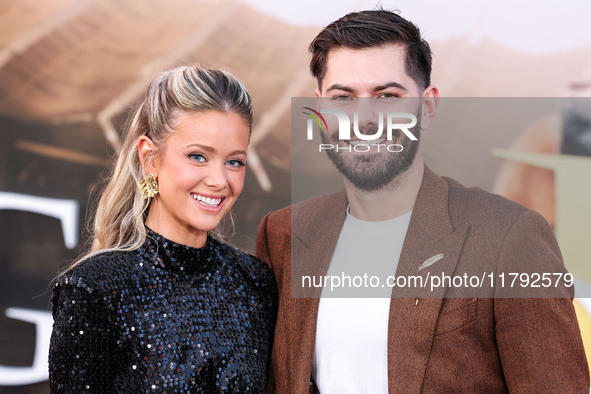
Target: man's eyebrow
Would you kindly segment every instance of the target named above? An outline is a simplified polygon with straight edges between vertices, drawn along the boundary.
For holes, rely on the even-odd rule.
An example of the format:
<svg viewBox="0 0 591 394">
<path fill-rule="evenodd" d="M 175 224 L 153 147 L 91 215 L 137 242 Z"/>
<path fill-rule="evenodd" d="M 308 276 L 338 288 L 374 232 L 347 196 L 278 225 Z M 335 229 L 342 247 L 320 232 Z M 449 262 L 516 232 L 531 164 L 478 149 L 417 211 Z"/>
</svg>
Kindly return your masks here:
<svg viewBox="0 0 591 394">
<path fill-rule="evenodd" d="M 391 81 L 393 82 L 388 82 L 378 86 L 374 87 L 373 91 L 376 92 L 388 89 L 389 88 L 396 88 L 401 89 L 405 91 L 409 90 L 403 85 L 397 82 Z M 338 90 L 347 92 L 354 93 L 354 89 L 348 86 L 339 84 L 333 84 L 327 88 L 326 92 L 333 90 Z"/>
<path fill-rule="evenodd" d="M 381 85 L 378 86 L 374 88 L 374 91 L 381 91 L 390 88 L 396 88 L 401 89 L 405 91 L 409 91 L 408 90 L 406 87 L 399 83 L 395 82 L 388 82 L 388 83 Z"/>
<path fill-rule="evenodd" d="M 349 92 L 349 93 L 353 93 L 354 91 L 352 88 L 344 85 L 337 84 L 333 84 L 327 88 L 326 92 L 328 92 L 332 90 L 339 90 Z"/>
</svg>

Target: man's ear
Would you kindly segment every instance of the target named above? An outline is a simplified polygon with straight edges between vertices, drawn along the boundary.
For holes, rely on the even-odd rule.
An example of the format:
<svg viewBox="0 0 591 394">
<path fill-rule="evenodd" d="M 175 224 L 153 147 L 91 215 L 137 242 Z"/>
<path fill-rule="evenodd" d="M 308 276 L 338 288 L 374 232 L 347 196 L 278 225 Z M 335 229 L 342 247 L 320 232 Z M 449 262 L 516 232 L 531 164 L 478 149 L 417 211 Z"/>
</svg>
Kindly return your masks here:
<svg viewBox="0 0 591 394">
<path fill-rule="evenodd" d="M 316 110 L 320 112 L 321 111 L 322 103 L 322 96 L 320 91 L 319 88 L 317 88 L 315 89 L 316 103 Z"/>
<path fill-rule="evenodd" d="M 145 174 L 152 174 L 157 175 L 156 156 L 155 158 L 156 147 L 152 140 L 146 136 L 141 136 L 137 143 L 138 155 L 144 169 Z"/>
<path fill-rule="evenodd" d="M 439 94 L 438 89 L 433 85 L 431 85 L 425 89 L 422 96 L 422 111 L 421 126 L 421 130 L 427 129 L 432 121 L 437 111 L 439 103 Z"/>
</svg>

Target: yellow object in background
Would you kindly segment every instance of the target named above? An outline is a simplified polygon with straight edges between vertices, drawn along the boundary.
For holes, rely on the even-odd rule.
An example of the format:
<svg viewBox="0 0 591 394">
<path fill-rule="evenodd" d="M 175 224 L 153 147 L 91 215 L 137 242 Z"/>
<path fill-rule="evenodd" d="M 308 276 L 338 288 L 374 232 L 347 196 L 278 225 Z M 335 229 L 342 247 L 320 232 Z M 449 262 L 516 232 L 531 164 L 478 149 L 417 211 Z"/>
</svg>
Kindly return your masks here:
<svg viewBox="0 0 591 394">
<path fill-rule="evenodd" d="M 591 363 L 591 318 L 590 311 L 581 304 L 580 300 L 575 299 L 573 303 L 575 308 L 580 330 L 588 363 Z M 591 299 L 585 299 L 586 300 L 591 306 Z"/>
</svg>

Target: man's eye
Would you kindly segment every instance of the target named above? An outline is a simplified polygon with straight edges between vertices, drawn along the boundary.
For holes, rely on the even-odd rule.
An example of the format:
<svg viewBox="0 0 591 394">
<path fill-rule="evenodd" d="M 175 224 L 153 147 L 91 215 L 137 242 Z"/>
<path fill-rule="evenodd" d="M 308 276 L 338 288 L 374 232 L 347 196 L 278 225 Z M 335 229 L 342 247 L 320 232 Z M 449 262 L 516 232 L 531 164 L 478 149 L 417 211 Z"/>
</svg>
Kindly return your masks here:
<svg viewBox="0 0 591 394">
<path fill-rule="evenodd" d="M 353 98 L 349 96 L 345 95 L 337 95 L 339 96 L 335 96 L 331 97 L 332 100 L 337 101 L 348 101 L 353 100 Z"/>
<path fill-rule="evenodd" d="M 399 98 L 400 96 L 396 94 L 392 93 L 383 93 L 379 95 L 378 98 Z"/>
<path fill-rule="evenodd" d="M 246 164 L 246 163 L 240 160 L 237 159 L 227 160 L 226 164 L 230 165 L 231 167 L 240 168 L 245 166 Z"/>
<path fill-rule="evenodd" d="M 205 156 L 199 153 L 192 153 L 187 156 L 191 159 L 191 160 L 199 162 L 205 162 L 206 160 Z"/>
</svg>

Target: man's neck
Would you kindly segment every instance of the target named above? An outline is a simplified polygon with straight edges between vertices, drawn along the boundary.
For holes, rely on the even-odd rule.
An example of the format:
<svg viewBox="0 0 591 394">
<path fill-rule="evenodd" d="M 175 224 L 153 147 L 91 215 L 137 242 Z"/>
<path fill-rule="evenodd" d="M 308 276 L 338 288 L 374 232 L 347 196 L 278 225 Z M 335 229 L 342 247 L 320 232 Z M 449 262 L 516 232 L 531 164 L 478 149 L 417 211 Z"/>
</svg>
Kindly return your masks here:
<svg viewBox="0 0 591 394">
<path fill-rule="evenodd" d="M 398 176 L 389 184 L 377 191 L 368 192 L 359 189 L 345 179 L 345 188 L 349 202 L 351 215 L 357 219 L 369 221 L 382 221 L 392 219 L 400 216 L 412 211 L 421 185 L 424 171 L 424 162 L 420 150 L 408 170 Z"/>
</svg>

